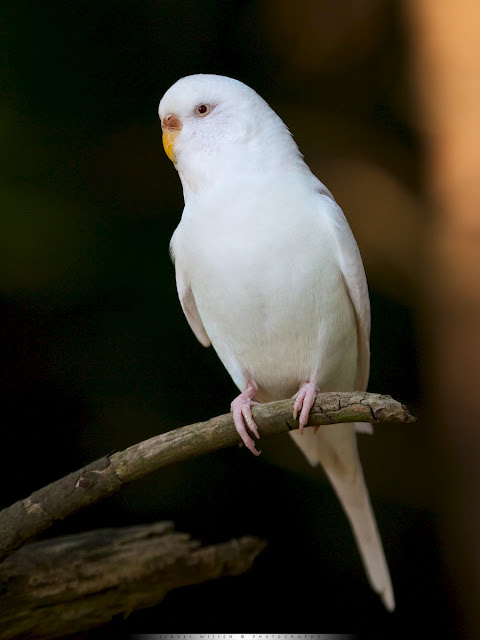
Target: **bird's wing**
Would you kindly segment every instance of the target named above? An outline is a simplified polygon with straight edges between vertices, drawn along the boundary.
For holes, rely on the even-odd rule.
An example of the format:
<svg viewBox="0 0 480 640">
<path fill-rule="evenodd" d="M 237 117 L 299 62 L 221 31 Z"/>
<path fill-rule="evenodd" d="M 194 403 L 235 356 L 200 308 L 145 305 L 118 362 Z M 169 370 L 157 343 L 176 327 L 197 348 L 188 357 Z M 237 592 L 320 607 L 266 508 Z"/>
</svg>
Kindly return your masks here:
<svg viewBox="0 0 480 640">
<path fill-rule="evenodd" d="M 201 344 L 206 347 L 210 347 L 211 343 L 199 314 L 194 296 L 191 287 L 185 280 L 182 272 L 180 268 L 176 265 L 176 279 L 177 289 L 182 308 L 190 326 L 195 335 Z"/>
<path fill-rule="evenodd" d="M 176 284 L 179 297 L 183 311 L 193 332 L 201 344 L 206 347 L 210 347 L 211 343 L 200 316 L 190 284 L 183 271 L 180 260 L 175 260 Z"/>
<path fill-rule="evenodd" d="M 370 363 L 370 306 L 367 282 L 363 265 L 358 247 L 352 232 L 341 208 L 332 199 L 332 206 L 328 207 L 330 221 L 334 226 L 334 233 L 337 243 L 337 254 L 347 290 L 355 312 L 357 327 L 358 360 L 355 384 L 355 390 L 365 391 L 367 387 L 369 375 Z"/>
<path fill-rule="evenodd" d="M 392 611 L 396 606 L 390 576 L 381 541 L 364 478 L 358 454 L 354 429 L 359 430 L 357 424 L 340 424 L 324 427 L 314 434 L 312 429 L 306 429 L 301 436 L 296 430 L 289 433 L 312 465 L 321 463 L 337 494 L 352 527 L 368 578 L 373 589 L 378 592 L 388 610 Z M 369 345 L 370 329 L 370 307 L 366 278 L 359 250 L 344 214 L 332 198 L 323 210 L 327 212 L 337 247 L 336 255 L 342 272 L 346 288 L 355 312 L 357 328 L 358 358 L 355 386 L 355 390 L 365 390 L 368 382 L 370 353 Z"/>
</svg>

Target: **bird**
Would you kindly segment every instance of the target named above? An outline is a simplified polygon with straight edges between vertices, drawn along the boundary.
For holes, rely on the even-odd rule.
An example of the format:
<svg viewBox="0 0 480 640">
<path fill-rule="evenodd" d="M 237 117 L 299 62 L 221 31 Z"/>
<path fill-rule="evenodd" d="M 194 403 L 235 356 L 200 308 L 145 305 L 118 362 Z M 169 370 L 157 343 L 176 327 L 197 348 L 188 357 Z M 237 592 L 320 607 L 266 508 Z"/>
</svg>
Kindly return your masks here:
<svg viewBox="0 0 480 640">
<path fill-rule="evenodd" d="M 194 74 L 179 79 L 164 94 L 159 105 L 164 150 L 179 174 L 185 203 L 181 219 L 171 238 L 170 251 L 175 267 L 177 291 L 184 314 L 197 339 L 205 347 L 212 345 L 240 392 L 230 405 L 234 424 L 244 445 L 257 456 L 256 442 L 260 436 L 251 408 L 257 403 L 295 397 L 293 413 L 300 427 L 289 434 L 312 466 L 321 464 L 350 522 L 370 585 L 390 612 L 394 610 L 395 602 L 391 579 L 357 450 L 356 433 L 365 429 L 356 424 L 335 424 L 315 429 L 307 426 L 310 411 L 319 392 L 367 390 L 370 364 L 370 305 L 367 281 L 360 253 L 345 215 L 326 186 L 311 172 L 283 120 L 256 91 L 237 79 L 214 74 Z"/>
</svg>

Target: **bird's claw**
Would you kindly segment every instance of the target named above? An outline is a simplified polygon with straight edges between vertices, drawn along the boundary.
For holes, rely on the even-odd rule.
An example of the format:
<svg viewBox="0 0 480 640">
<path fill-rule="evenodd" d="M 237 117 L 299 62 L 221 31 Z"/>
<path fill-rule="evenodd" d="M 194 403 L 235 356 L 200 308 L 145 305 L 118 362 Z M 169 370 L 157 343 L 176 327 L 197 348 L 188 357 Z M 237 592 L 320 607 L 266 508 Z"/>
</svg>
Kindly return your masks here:
<svg viewBox="0 0 480 640">
<path fill-rule="evenodd" d="M 243 442 L 248 449 L 255 455 L 260 455 L 260 452 L 256 449 L 254 440 L 250 436 L 247 430 L 247 427 L 258 440 L 260 437 L 257 426 L 252 415 L 251 407 L 259 403 L 253 401 L 245 392 L 234 399 L 231 405 L 231 410 L 235 427 Z"/>
<path fill-rule="evenodd" d="M 304 383 L 293 397 L 295 400 L 293 414 L 295 420 L 300 411 L 299 422 L 299 432 L 303 433 L 304 428 L 308 422 L 310 412 L 316 397 L 320 390 L 314 383 Z"/>
</svg>

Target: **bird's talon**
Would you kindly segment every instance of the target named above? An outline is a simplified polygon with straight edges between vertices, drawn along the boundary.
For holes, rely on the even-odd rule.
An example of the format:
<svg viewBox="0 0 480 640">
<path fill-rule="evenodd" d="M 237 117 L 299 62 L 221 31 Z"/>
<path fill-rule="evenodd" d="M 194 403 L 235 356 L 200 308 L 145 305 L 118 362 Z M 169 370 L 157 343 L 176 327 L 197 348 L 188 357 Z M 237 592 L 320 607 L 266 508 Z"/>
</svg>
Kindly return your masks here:
<svg viewBox="0 0 480 640">
<path fill-rule="evenodd" d="M 299 425 L 299 433 L 302 434 L 304 429 L 308 423 L 310 411 L 314 403 L 316 397 L 319 392 L 318 387 L 312 383 L 304 383 L 297 393 L 294 395 L 295 401 L 293 412 L 294 419 L 297 419 L 298 412 L 300 411 L 300 415 L 298 419 Z"/>
<path fill-rule="evenodd" d="M 252 432 L 258 440 L 260 437 L 257 426 L 253 419 L 250 412 L 247 416 L 244 412 L 242 412 L 246 423 L 251 432 Z"/>
<path fill-rule="evenodd" d="M 260 455 L 260 453 L 255 447 L 255 441 L 249 436 L 248 429 L 257 439 L 261 438 L 252 415 L 251 407 L 257 404 L 252 398 L 256 395 L 257 389 L 255 385 L 249 384 L 246 390 L 231 402 L 231 409 L 233 416 L 234 424 L 237 431 L 246 447 L 255 455 Z"/>
</svg>

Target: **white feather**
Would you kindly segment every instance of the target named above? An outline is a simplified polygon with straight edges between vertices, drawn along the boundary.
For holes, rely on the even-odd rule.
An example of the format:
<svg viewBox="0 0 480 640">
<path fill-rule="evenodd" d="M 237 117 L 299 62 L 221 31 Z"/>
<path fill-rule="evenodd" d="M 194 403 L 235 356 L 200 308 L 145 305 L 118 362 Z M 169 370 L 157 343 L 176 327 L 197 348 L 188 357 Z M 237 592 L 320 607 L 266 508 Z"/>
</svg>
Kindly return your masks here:
<svg viewBox="0 0 480 640">
<path fill-rule="evenodd" d="M 366 279 L 358 247 L 343 213 L 323 184 L 312 175 L 283 122 L 255 92 L 238 81 L 218 76 L 199 75 L 182 79 L 166 93 L 159 107 L 160 117 L 173 112 L 183 124 L 174 147 L 186 204 L 182 219 L 172 239 L 171 248 L 176 267 L 179 296 L 190 325 L 202 345 L 212 344 L 240 391 L 252 380 L 257 385 L 259 402 L 291 397 L 304 382 L 313 382 L 323 391 L 365 390 L 368 381 L 369 361 L 370 307 Z M 389 574 L 357 452 L 354 424 L 320 428 L 315 436 L 310 428 L 301 435 L 294 431 L 291 436 L 312 464 L 322 463 L 352 525 L 370 583 L 391 611 L 394 607 L 394 597 Z M 195 106 L 205 103 L 214 107 L 206 119 L 195 116 Z"/>
</svg>

